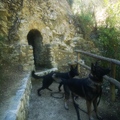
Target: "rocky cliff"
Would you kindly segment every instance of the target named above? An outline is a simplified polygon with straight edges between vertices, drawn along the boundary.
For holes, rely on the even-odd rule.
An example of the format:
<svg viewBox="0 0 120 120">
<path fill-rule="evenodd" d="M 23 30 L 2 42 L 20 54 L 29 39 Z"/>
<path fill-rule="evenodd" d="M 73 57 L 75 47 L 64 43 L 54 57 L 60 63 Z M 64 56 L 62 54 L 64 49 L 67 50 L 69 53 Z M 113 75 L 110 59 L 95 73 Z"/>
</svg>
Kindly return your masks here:
<svg viewBox="0 0 120 120">
<path fill-rule="evenodd" d="M 82 39 L 81 34 L 81 33 L 77 28 L 77 32 L 76 29 L 73 13 L 67 1 L 65 0 L 10 0 L 2 0 L 0 3 L 0 57 L 1 57 L 0 61 L 2 64 L 7 62 L 8 63 L 19 63 L 24 70 L 32 70 L 35 64 L 36 69 L 39 69 L 41 67 L 51 67 L 55 66 L 59 67 L 59 65 L 66 64 L 66 61 L 63 61 L 63 57 L 64 58 L 70 61 L 74 60 L 73 49 L 75 45 L 74 43 L 79 40 Z M 78 32 L 79 31 L 79 35 Z"/>
</svg>

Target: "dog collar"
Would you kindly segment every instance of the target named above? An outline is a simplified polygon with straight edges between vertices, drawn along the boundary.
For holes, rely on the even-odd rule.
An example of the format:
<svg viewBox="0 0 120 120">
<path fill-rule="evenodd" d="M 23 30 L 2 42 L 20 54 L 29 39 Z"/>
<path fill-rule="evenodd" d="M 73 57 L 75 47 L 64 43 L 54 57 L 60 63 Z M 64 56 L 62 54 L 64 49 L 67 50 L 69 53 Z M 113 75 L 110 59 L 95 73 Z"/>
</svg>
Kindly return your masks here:
<svg viewBox="0 0 120 120">
<path fill-rule="evenodd" d="M 103 83 L 98 82 L 94 82 L 98 80 L 99 79 L 91 74 L 89 74 L 89 77 L 93 84 L 99 86 L 103 85 L 101 84 Z"/>
<path fill-rule="evenodd" d="M 68 71 L 68 75 L 70 79 L 71 77 Z"/>
</svg>

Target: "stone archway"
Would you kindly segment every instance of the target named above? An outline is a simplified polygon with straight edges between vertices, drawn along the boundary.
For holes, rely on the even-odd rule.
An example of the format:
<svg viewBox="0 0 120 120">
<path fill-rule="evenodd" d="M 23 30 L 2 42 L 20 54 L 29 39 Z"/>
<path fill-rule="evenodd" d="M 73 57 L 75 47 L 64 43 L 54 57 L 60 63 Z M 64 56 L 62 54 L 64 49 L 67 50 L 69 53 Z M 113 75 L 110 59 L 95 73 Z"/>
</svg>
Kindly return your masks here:
<svg viewBox="0 0 120 120">
<path fill-rule="evenodd" d="M 35 69 L 38 70 L 40 69 L 40 61 L 41 57 L 42 43 L 43 38 L 40 32 L 36 29 L 31 29 L 33 30 L 30 30 L 27 36 L 28 44 L 32 46 L 33 48 L 33 53 L 34 59 Z"/>
</svg>

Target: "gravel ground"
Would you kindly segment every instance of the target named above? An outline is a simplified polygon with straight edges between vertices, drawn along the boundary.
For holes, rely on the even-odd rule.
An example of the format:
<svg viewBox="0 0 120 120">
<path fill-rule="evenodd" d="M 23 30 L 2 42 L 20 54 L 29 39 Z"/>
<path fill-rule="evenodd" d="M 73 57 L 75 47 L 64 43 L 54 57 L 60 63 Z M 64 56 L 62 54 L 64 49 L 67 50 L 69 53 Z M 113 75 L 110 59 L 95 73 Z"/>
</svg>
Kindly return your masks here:
<svg viewBox="0 0 120 120">
<path fill-rule="evenodd" d="M 50 87 L 53 91 L 52 92 L 47 90 L 45 90 L 41 91 L 42 96 L 38 96 L 37 94 L 37 90 L 41 85 L 41 80 L 34 80 L 36 79 L 32 80 L 32 86 L 33 84 L 32 92 L 30 98 L 30 104 L 29 111 L 28 120 L 77 120 L 77 118 L 75 110 L 72 102 L 71 101 L 73 100 L 70 100 L 69 105 L 69 110 L 65 110 L 64 107 L 64 98 L 60 99 L 54 98 L 50 95 L 52 94 L 50 93 L 58 91 L 58 85 L 57 83 L 53 83 Z M 100 115 L 105 119 L 102 120 L 120 120 L 120 118 L 115 110 L 112 109 L 114 109 L 114 105 L 112 108 L 111 105 L 106 101 L 102 100 L 99 106 Z M 86 111 L 86 104 L 84 99 L 80 98 L 76 101 L 79 103 L 80 108 L 81 108 Z M 82 120 L 88 120 L 88 116 L 84 113 L 81 111 L 80 110 L 80 115 Z M 94 111 L 93 114 L 94 120 L 97 120 L 95 116 Z"/>
<path fill-rule="evenodd" d="M 59 99 L 55 98 L 54 99 L 51 95 L 51 93 L 54 92 L 58 91 L 57 87 L 58 85 L 57 83 L 53 83 L 50 87 L 53 91 L 45 90 L 41 91 L 42 96 L 38 96 L 36 91 L 38 91 L 36 90 L 40 87 L 40 83 L 41 84 L 39 80 L 35 80 L 31 83 L 33 83 L 32 93 L 30 98 L 30 102 L 29 113 L 28 120 L 71 120 L 75 119 L 77 120 L 77 118 L 75 110 L 73 105 L 71 101 L 73 100 L 70 100 L 69 105 L 69 110 L 65 110 L 64 107 L 64 98 Z M 87 116 L 83 114 L 84 118 L 87 120 Z"/>
</svg>

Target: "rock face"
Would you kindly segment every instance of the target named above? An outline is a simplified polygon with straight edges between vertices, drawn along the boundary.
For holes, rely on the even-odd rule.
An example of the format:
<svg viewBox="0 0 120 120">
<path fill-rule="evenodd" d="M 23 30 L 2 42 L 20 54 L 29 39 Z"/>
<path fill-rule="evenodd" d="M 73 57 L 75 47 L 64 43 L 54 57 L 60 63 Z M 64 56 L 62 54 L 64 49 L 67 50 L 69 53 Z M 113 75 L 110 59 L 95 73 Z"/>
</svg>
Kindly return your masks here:
<svg viewBox="0 0 120 120">
<path fill-rule="evenodd" d="M 67 64 L 67 60 L 71 61 L 75 59 L 75 56 L 73 55 L 74 39 L 77 35 L 76 26 L 75 28 L 73 14 L 66 0 L 16 0 L 1 0 L 0 5 L 0 58 L 1 56 L 0 63 L 3 63 L 2 64 L 6 62 L 10 63 L 19 64 L 22 66 L 23 70 L 32 70 L 35 64 L 35 69 L 39 69 L 42 67 L 60 67 L 63 65 Z"/>
</svg>

